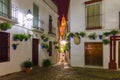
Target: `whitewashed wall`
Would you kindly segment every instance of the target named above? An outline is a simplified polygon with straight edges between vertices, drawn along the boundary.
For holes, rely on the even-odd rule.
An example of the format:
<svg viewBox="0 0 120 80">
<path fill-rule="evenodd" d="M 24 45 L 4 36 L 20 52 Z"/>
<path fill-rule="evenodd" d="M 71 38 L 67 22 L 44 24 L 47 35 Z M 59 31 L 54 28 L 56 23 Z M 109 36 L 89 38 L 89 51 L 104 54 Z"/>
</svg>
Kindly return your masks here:
<svg viewBox="0 0 120 80">
<path fill-rule="evenodd" d="M 103 27 L 101 31 L 101 29 L 95 30 L 86 30 L 85 19 L 85 6 L 84 2 L 90 0 L 71 0 L 70 3 L 69 16 L 70 28 L 70 32 L 79 32 L 84 31 L 88 34 L 92 32 L 96 32 L 98 34 L 96 35 L 101 34 L 106 31 L 109 31 L 113 29 L 118 29 L 119 27 L 119 19 L 120 5 L 120 1 L 118 0 L 102 0 L 102 27 Z M 81 43 L 80 45 L 76 45 L 75 46 L 74 41 L 72 38 L 71 43 L 71 66 L 81 67 L 85 67 L 85 62 L 84 43 L 87 42 L 102 42 L 102 41 L 98 39 L 94 40 L 91 40 L 87 37 L 83 38 L 81 38 Z M 103 68 L 108 68 L 109 58 L 110 51 L 109 48 L 109 44 L 107 45 L 103 45 Z M 116 54 L 118 55 L 118 51 Z M 117 61 L 116 61 L 117 63 L 119 62 Z M 117 46 L 118 48 L 118 45 Z"/>
<path fill-rule="evenodd" d="M 47 34 L 48 32 L 48 28 L 49 16 L 50 14 L 53 18 L 53 22 L 54 20 L 53 26 L 57 28 L 57 24 L 58 16 L 56 12 L 55 12 L 41 0 L 11 0 L 13 4 L 14 3 L 18 8 L 19 10 L 18 17 L 19 15 L 18 20 L 19 23 L 12 26 L 12 29 L 11 29 L 6 32 L 10 33 L 10 61 L 6 62 L 4 62 L 0 63 L 0 76 L 1 76 L 15 72 L 21 71 L 22 70 L 21 66 L 23 63 L 25 61 L 30 58 L 32 59 L 32 39 L 31 39 L 28 41 L 27 42 L 23 41 L 22 42 L 18 41 L 13 41 L 12 36 L 13 38 L 13 34 L 20 33 L 30 34 L 28 33 L 35 35 L 33 36 L 40 40 L 39 47 L 39 66 L 41 66 L 43 58 L 44 59 L 49 58 L 47 53 L 42 50 L 41 47 L 40 43 L 43 42 L 40 39 L 40 37 L 41 33 L 35 32 L 32 31 L 32 21 L 27 21 L 25 22 L 25 26 L 23 26 L 23 19 L 25 18 L 23 18 L 29 9 L 30 9 L 33 14 L 33 3 L 37 4 L 39 7 L 39 16 L 40 16 L 39 18 L 44 21 L 44 33 Z M 16 50 L 13 50 L 12 48 L 12 44 L 15 43 L 19 43 L 19 44 Z M 56 37 L 51 37 L 51 41 L 55 40 Z M 55 54 L 54 52 L 53 56 Z"/>
</svg>

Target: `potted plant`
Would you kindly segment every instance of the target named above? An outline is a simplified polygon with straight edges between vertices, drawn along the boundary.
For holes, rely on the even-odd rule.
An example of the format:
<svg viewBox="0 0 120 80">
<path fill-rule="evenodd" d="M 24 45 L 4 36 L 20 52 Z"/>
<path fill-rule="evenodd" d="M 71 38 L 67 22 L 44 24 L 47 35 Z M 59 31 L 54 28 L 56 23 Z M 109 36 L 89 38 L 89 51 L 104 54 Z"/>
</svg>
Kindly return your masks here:
<svg viewBox="0 0 120 80">
<path fill-rule="evenodd" d="M 56 44 L 58 44 L 58 41 L 53 41 L 54 46 Z"/>
<path fill-rule="evenodd" d="M 102 39 L 103 36 L 101 35 L 99 35 L 99 39 Z"/>
<path fill-rule="evenodd" d="M 85 32 L 81 32 L 78 34 L 82 37 L 86 36 L 86 33 Z"/>
<path fill-rule="evenodd" d="M 106 45 L 110 43 L 111 42 L 107 39 L 103 39 L 103 44 Z"/>
<path fill-rule="evenodd" d="M 74 37 L 74 33 L 70 32 L 72 33 L 68 33 L 67 36 L 68 37 L 74 38 L 72 37 Z"/>
<path fill-rule="evenodd" d="M 110 33 L 114 36 L 119 33 L 118 32 L 117 30 L 116 30 L 112 30 Z"/>
<path fill-rule="evenodd" d="M 47 49 L 48 50 L 49 49 L 49 45 L 45 43 L 41 43 L 41 48 L 43 49 Z"/>
<path fill-rule="evenodd" d="M 103 35 L 108 36 L 110 35 L 110 32 L 104 32 Z"/>
<path fill-rule="evenodd" d="M 95 33 L 90 33 L 88 36 L 89 38 L 94 40 L 96 37 L 96 33 L 94 32 Z"/>
<path fill-rule="evenodd" d="M 26 35 L 25 33 L 25 39 L 23 40 L 27 41 L 30 37 L 30 35 Z"/>
<path fill-rule="evenodd" d="M 2 22 L 4 23 L 0 23 L 0 29 L 4 31 L 8 30 L 6 29 L 11 29 L 11 24 L 7 22 Z"/>
<path fill-rule="evenodd" d="M 26 38 L 25 34 L 20 34 L 19 40 L 22 41 Z"/>
<path fill-rule="evenodd" d="M 47 67 L 51 66 L 51 61 L 49 59 L 45 59 L 44 61 L 43 59 L 42 65 L 43 67 Z"/>
<path fill-rule="evenodd" d="M 17 49 L 17 45 L 20 45 L 17 43 L 13 43 L 15 44 L 12 44 L 13 49 L 16 50 Z"/>
<path fill-rule="evenodd" d="M 29 73 L 31 68 L 33 67 L 33 64 L 31 60 L 29 58 L 28 60 L 24 62 L 24 65 L 26 73 Z"/>
<path fill-rule="evenodd" d="M 20 34 L 14 34 L 13 39 L 15 41 L 19 40 L 20 36 Z"/>
<path fill-rule="evenodd" d="M 42 33 L 41 38 L 44 42 L 47 42 L 49 39 L 49 37 L 44 34 L 43 35 Z"/>
</svg>

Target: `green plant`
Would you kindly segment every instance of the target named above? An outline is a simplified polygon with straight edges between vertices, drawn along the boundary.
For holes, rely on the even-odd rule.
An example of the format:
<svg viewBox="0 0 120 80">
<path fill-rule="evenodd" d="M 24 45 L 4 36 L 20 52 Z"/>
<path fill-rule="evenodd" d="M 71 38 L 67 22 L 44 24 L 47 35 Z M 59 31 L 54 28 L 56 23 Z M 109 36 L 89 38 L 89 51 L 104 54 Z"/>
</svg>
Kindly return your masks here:
<svg viewBox="0 0 120 80">
<path fill-rule="evenodd" d="M 41 37 L 41 39 L 45 42 L 49 40 L 49 37 L 44 34 L 42 34 Z"/>
<path fill-rule="evenodd" d="M 71 47 L 70 44 L 66 44 L 64 47 L 64 51 L 68 51 Z"/>
<path fill-rule="evenodd" d="M 43 34 L 41 35 L 41 39 L 45 42 L 49 40 L 49 37 L 47 35 Z"/>
<path fill-rule="evenodd" d="M 107 39 L 103 39 L 103 44 L 107 45 L 108 44 L 111 42 Z"/>
<path fill-rule="evenodd" d="M 82 37 L 86 36 L 86 33 L 85 32 L 81 32 L 78 34 Z"/>
<path fill-rule="evenodd" d="M 119 33 L 118 32 L 117 30 L 116 30 L 112 30 L 110 33 L 114 35 Z"/>
<path fill-rule="evenodd" d="M 41 43 L 42 49 L 49 49 L 49 45 L 45 43 Z"/>
<path fill-rule="evenodd" d="M 0 23 L 0 29 L 3 30 L 11 29 L 11 24 L 6 22 L 2 22 L 4 23 Z"/>
<path fill-rule="evenodd" d="M 18 40 L 22 41 L 23 40 L 29 39 L 31 37 L 29 35 L 23 34 L 14 34 L 13 38 L 14 38 L 15 41 Z"/>
<path fill-rule="evenodd" d="M 47 67 L 51 66 L 51 61 L 49 59 L 45 59 L 44 61 L 43 59 L 42 65 L 43 67 Z"/>
<path fill-rule="evenodd" d="M 32 61 L 29 60 L 31 59 L 28 60 L 24 62 L 24 66 L 25 68 L 29 68 L 33 67 L 33 65 Z"/>
<path fill-rule="evenodd" d="M 95 33 L 91 33 L 87 36 L 91 39 L 95 39 L 96 37 L 96 33 L 94 32 Z"/>
<path fill-rule="evenodd" d="M 58 44 L 58 41 L 53 41 L 54 46 L 56 44 Z"/>
<path fill-rule="evenodd" d="M 72 37 L 73 38 L 74 37 L 74 33 L 69 33 L 68 32 L 67 37 Z"/>
<path fill-rule="evenodd" d="M 25 35 L 27 34 L 23 35 L 26 37 L 24 39 L 26 40 L 30 39 L 30 35 Z"/>
<path fill-rule="evenodd" d="M 108 36 L 110 35 L 110 32 L 104 32 L 103 35 Z"/>
</svg>

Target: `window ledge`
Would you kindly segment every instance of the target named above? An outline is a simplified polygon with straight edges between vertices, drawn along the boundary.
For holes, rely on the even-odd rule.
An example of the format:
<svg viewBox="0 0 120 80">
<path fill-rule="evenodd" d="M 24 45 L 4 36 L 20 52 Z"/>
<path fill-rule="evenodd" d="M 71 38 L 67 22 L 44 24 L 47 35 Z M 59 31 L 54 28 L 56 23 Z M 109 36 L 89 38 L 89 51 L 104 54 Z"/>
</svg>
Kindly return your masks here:
<svg viewBox="0 0 120 80">
<path fill-rule="evenodd" d="M 40 33 L 42 33 L 45 32 L 36 28 L 33 28 L 32 31 L 39 32 Z"/>
<path fill-rule="evenodd" d="M 17 20 L 10 19 L 0 16 L 0 20 L 10 22 L 12 24 L 17 24 L 18 23 Z"/>
<path fill-rule="evenodd" d="M 98 29 L 102 29 L 102 27 L 98 27 L 88 28 L 87 26 L 86 30 L 91 30 Z"/>
<path fill-rule="evenodd" d="M 56 37 L 56 34 L 54 33 L 49 33 L 48 35 L 52 37 Z"/>
</svg>

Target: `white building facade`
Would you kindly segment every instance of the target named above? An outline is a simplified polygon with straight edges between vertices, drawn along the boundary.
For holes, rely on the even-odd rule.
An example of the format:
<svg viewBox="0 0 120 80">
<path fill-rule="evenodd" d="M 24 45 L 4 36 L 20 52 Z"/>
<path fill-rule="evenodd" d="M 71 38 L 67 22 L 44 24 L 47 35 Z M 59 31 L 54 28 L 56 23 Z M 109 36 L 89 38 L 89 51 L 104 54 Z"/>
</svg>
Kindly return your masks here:
<svg viewBox="0 0 120 80">
<path fill-rule="evenodd" d="M 76 33 L 77 32 L 85 32 L 87 36 L 83 37 L 84 38 L 80 37 L 80 39 L 81 41 L 79 45 L 76 45 L 74 42 L 74 38 L 71 39 L 71 48 L 70 52 L 71 56 L 70 60 L 71 66 L 78 67 L 91 67 L 107 69 L 118 69 L 120 68 L 119 65 L 120 65 L 119 60 L 120 59 L 119 54 L 120 56 L 119 47 L 119 40 L 116 40 L 115 43 L 116 48 L 114 48 L 113 52 L 110 51 L 111 47 L 109 46 L 114 46 L 111 42 L 111 44 L 104 45 L 102 39 L 103 39 L 107 39 L 111 41 L 109 37 L 113 35 L 105 36 L 103 35 L 105 31 L 106 32 L 109 32 L 114 29 L 119 31 L 120 26 L 119 25 L 119 19 L 120 5 L 120 1 L 118 0 L 112 0 L 114 1 L 106 0 L 71 0 L 70 3 L 69 14 L 68 18 L 69 17 L 70 28 L 70 32 Z M 92 33 L 94 33 L 96 34 L 96 38 L 95 40 L 91 39 L 89 39 L 88 35 Z M 102 34 L 104 38 L 100 39 L 99 38 L 98 36 Z M 111 68 L 111 65 L 114 65 L 114 67 Z M 92 19 L 90 18 L 94 16 L 94 19 Z M 114 49 L 115 51 L 115 55 L 111 53 L 114 53 Z M 118 32 L 117 36 L 119 36 L 120 35 Z M 91 11 L 88 10 L 92 9 L 91 10 Z M 96 13 L 98 12 L 99 14 Z M 90 15 L 93 14 L 95 15 Z M 99 20 L 98 18 L 99 15 Z M 94 25 L 93 27 L 91 26 Z M 95 17 L 96 15 L 96 19 Z M 113 64 L 112 62 L 113 60 Z"/>
<path fill-rule="evenodd" d="M 57 60 L 57 52 L 53 44 L 52 49 L 52 53 L 49 57 L 49 52 L 48 54 L 47 50 L 41 49 L 41 43 L 43 42 L 41 38 L 41 35 L 44 34 L 48 36 L 50 38 L 48 42 L 45 43 L 49 44 L 50 40 L 52 42 L 55 40 L 57 40 L 58 30 L 58 21 L 57 6 L 50 0 L 10 0 L 10 15 L 14 16 L 11 18 L 7 18 L 4 16 L 0 16 L 0 21 L 3 22 L 8 22 L 12 24 L 12 28 L 8 30 L 3 32 L 4 33 L 2 34 L 7 33 L 10 35 L 9 43 L 9 55 L 8 53 L 9 60 L 5 61 L 1 61 L 0 64 L 0 76 L 1 76 L 15 72 L 21 71 L 22 69 L 22 67 L 21 67 L 26 60 L 30 59 L 32 60 L 34 55 L 33 48 L 33 39 L 37 40 L 38 42 L 37 46 L 38 50 L 38 53 L 36 57 L 37 58 L 38 66 L 42 66 L 42 61 L 45 59 L 50 59 L 53 65 L 54 64 L 55 64 Z M 16 34 L 26 34 L 31 35 L 31 37 L 27 42 L 25 41 L 14 41 L 13 39 L 13 35 Z M 33 19 L 29 20 L 26 19 L 27 12 L 29 9 L 32 13 L 33 17 Z M 16 50 L 13 50 L 12 45 L 12 44 L 16 43 L 20 44 L 18 45 Z M 48 26 L 50 25 L 49 22 L 51 16 L 52 18 L 52 23 L 51 21 L 52 27 Z M 34 19 L 35 21 L 37 18 L 37 27 L 35 22 L 34 24 Z M 52 33 L 49 33 L 49 29 L 52 28 L 51 31 Z M 37 17 L 36 14 L 36 6 L 37 8 Z M 0 5 L 2 5 L 2 1 L 1 2 L 0 0 L 1 4 Z M 3 1 L 7 1 L 8 0 L 3 0 Z M 52 34 L 53 32 L 55 34 Z M 4 13 L 4 10 L 3 11 Z M 2 52 L 1 53 L 2 55 Z"/>
</svg>

